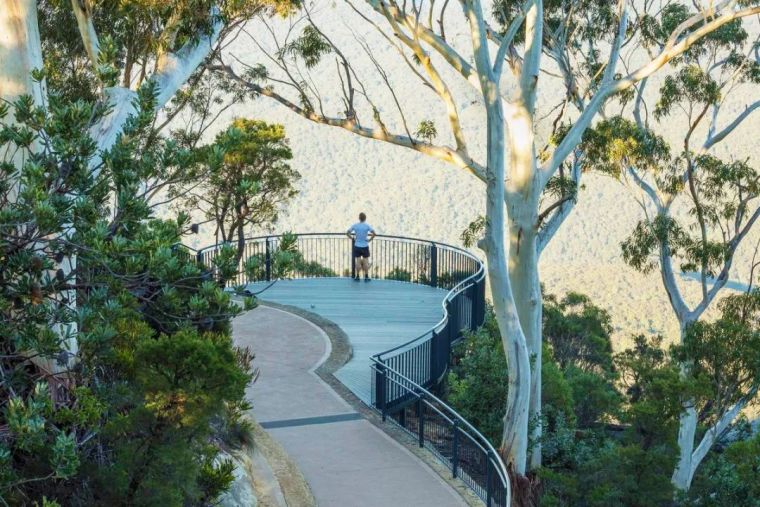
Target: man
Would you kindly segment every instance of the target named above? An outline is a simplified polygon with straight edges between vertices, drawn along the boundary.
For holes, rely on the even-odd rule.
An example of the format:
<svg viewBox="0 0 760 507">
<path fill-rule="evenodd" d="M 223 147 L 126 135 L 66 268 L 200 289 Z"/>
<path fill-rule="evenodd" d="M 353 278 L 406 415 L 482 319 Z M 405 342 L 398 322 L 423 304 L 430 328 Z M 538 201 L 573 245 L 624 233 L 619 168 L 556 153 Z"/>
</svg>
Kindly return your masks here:
<svg viewBox="0 0 760 507">
<path fill-rule="evenodd" d="M 366 223 L 366 216 L 363 212 L 359 214 L 359 222 L 352 225 L 347 232 L 348 237 L 354 239 L 352 256 L 356 259 L 357 269 L 354 279 L 356 281 L 360 280 L 360 272 L 364 270 L 365 278 L 365 282 L 369 282 L 370 256 L 369 243 L 373 240 L 376 235 L 375 231 L 370 225 Z"/>
</svg>

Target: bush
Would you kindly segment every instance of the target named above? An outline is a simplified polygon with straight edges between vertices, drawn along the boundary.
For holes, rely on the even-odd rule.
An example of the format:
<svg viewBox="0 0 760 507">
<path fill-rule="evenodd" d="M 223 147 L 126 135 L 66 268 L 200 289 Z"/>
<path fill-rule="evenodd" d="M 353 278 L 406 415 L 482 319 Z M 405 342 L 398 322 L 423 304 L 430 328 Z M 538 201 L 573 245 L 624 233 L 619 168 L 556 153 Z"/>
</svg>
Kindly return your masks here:
<svg viewBox="0 0 760 507">
<path fill-rule="evenodd" d="M 244 402 L 244 391 L 251 378 L 249 353 L 233 347 L 230 320 L 240 309 L 183 250 L 176 247 L 189 220 L 182 214 L 175 220 L 156 219 L 138 191 L 142 178 L 158 177 L 165 164 L 178 164 L 186 159 L 176 148 L 150 137 L 154 92 L 149 86 L 140 91 L 139 114 L 127 122 L 123 136 L 109 152 L 98 153 L 87 133 L 90 121 L 104 112 L 86 103 L 61 101 L 52 95 L 48 111 L 35 110 L 28 98 L 19 98 L 12 113 L 0 106 L 0 147 L 13 152 L 17 128 L 45 148 L 25 158 L 24 165 L 2 165 L 4 181 L 24 181 L 24 191 L 14 195 L 12 186 L 1 184 L 0 240 L 0 369 L 0 397 L 4 400 L 0 420 L 0 504 L 91 505 L 198 505 L 211 502 L 228 485 L 229 466 L 217 460 L 219 440 L 231 432 Z M 216 268 L 232 276 L 237 271 L 232 259 L 219 258 Z M 102 171 L 95 177 L 90 166 L 94 157 L 102 158 Z M 77 264 L 69 271 L 57 268 L 75 256 Z M 6 115 L 14 114 L 18 124 L 8 125 Z"/>
<path fill-rule="evenodd" d="M 411 282 L 412 278 L 411 273 L 407 270 L 397 267 L 395 267 L 384 277 L 388 280 L 394 280 L 398 281 Z"/>
<path fill-rule="evenodd" d="M 667 506 L 672 502 L 674 492 L 669 479 L 676 461 L 675 432 L 680 406 L 680 395 L 685 387 L 679 377 L 677 366 L 660 346 L 660 339 L 637 337 L 635 347 L 616 356 L 611 353 L 609 315 L 581 295 L 571 294 L 560 300 L 547 295 L 544 308 L 545 341 L 542 365 L 543 429 L 541 443 L 543 466 L 538 473 L 542 480 L 543 492 L 541 505 L 599 507 L 613 505 L 640 506 Z M 485 324 L 454 349 L 454 365 L 448 377 L 447 401 L 487 436 L 496 447 L 500 444 L 503 423 L 502 418 L 507 392 L 507 367 L 500 336 L 492 311 L 488 310 Z"/>
</svg>

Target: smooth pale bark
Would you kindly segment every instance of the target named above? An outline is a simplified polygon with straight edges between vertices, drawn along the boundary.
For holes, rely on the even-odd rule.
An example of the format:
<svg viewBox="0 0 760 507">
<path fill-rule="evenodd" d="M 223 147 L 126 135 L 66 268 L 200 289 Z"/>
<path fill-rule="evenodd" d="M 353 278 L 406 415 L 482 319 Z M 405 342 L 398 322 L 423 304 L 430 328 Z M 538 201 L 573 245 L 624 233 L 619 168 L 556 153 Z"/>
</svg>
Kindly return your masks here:
<svg viewBox="0 0 760 507">
<path fill-rule="evenodd" d="M 42 68 L 43 64 L 39 32 L 37 20 L 37 9 L 35 0 L 4 0 L 0 15 L 0 99 L 12 101 L 25 94 L 31 95 L 37 104 L 44 104 L 44 88 L 33 82 L 30 71 Z"/>
<path fill-rule="evenodd" d="M 508 213 L 509 245 L 508 271 L 520 324 L 526 340 L 527 350 L 531 364 L 529 420 L 533 426 L 532 445 L 529 468 L 534 469 L 541 466 L 541 400 L 542 310 L 540 281 L 538 268 L 537 227 L 540 195 L 532 116 L 526 107 L 510 106 L 507 110 L 506 122 L 509 128 L 510 178 L 505 182 Z"/>
<path fill-rule="evenodd" d="M 495 315 L 499 327 L 508 367 L 508 394 L 502 439 L 502 450 L 505 460 L 515 473 L 522 475 L 526 473 L 528 453 L 532 370 L 526 337 L 508 272 L 505 245 L 504 169 L 504 130 L 503 113 L 500 99 L 488 105 L 487 119 L 488 123 L 488 179 L 486 195 L 486 210 L 488 219 L 483 246 L 486 256 Z"/>
<path fill-rule="evenodd" d="M 31 75 L 32 71 L 43 67 L 43 63 L 37 17 L 36 0 L 6 0 L 0 11 L 0 101 L 8 104 L 25 95 L 31 96 L 35 104 L 43 106 L 46 102 L 45 84 L 34 82 Z M 19 148 L 8 161 L 17 166 L 21 164 L 27 154 Z M 3 121 L 13 124 L 15 121 L 12 109 Z M 16 197 L 13 193 L 11 199 Z"/>
<path fill-rule="evenodd" d="M 37 15 L 36 0 L 5 0 L 0 12 L 0 100 L 11 102 L 23 95 L 31 95 L 35 104 L 45 106 L 47 102 L 44 83 L 35 83 L 31 76 L 32 70 L 43 68 L 43 62 Z M 187 43 L 175 53 L 164 53 L 158 60 L 155 73 L 150 77 L 156 85 L 157 97 L 157 108 L 163 107 L 184 84 L 212 50 L 220 35 L 223 25 L 218 19 L 209 35 L 201 37 L 197 42 Z M 90 128 L 90 134 L 97 145 L 98 153 L 89 164 L 97 175 L 101 164 L 100 153 L 111 148 L 119 137 L 129 116 L 136 112 L 135 102 L 136 92 L 127 88 L 115 87 L 104 89 L 103 99 L 109 106 L 109 112 Z M 72 5 L 83 42 L 93 65 L 97 65 L 98 53 L 97 35 L 94 30 L 91 10 L 88 3 L 72 0 Z M 70 358 L 77 354 L 76 324 L 58 324 L 60 336 L 69 336 L 65 346 Z M 66 277 L 76 269 L 76 256 L 64 258 L 51 274 L 60 268 Z M 67 300 L 70 307 L 75 307 L 76 297 L 75 291 L 64 291 L 59 296 Z M 45 361 L 40 366 L 50 372 L 60 371 L 57 361 Z M 25 155 L 22 150 L 17 150 L 10 161 L 19 167 L 23 162 Z M 12 111 L 6 121 L 13 121 Z"/>
<path fill-rule="evenodd" d="M 44 81 L 36 83 L 32 78 L 32 71 L 43 69 L 43 62 L 37 15 L 36 0 L 7 0 L 0 10 L 0 99 L 7 104 L 12 103 L 22 96 L 30 96 L 36 106 L 45 106 L 47 102 L 46 97 L 46 89 Z M 74 324 L 50 324 L 55 325 L 60 336 L 69 338 L 63 346 L 74 355 L 78 349 L 75 336 L 76 328 Z M 52 373 L 58 373 L 67 369 L 67 365 L 53 359 L 36 356 L 33 361 L 43 370 Z M 76 266 L 74 259 L 64 259 L 62 263 L 49 272 L 48 276 L 54 278 L 59 268 L 67 276 Z M 20 169 L 29 155 L 25 149 L 17 149 L 7 161 Z M 69 301 L 75 301 L 75 291 L 65 291 L 60 294 L 60 298 L 65 298 Z M 18 194 L 18 182 L 12 182 L 10 199 L 15 200 Z M 14 114 L 12 109 L 3 121 L 15 123 Z M 38 142 L 29 147 L 33 150 L 38 148 Z"/>
<path fill-rule="evenodd" d="M 528 448 L 531 366 L 526 340 L 518 314 L 507 268 L 507 255 L 504 235 L 506 226 L 505 213 L 505 121 L 503 103 L 499 90 L 497 78 L 491 66 L 485 25 L 479 0 L 462 3 L 469 22 L 474 55 L 487 115 L 486 211 L 487 219 L 484 236 L 479 244 L 486 254 L 488 274 L 496 320 L 499 328 L 508 368 L 508 390 L 501 449 L 502 455 L 508 466 L 517 474 L 524 475 L 526 471 Z"/>
</svg>

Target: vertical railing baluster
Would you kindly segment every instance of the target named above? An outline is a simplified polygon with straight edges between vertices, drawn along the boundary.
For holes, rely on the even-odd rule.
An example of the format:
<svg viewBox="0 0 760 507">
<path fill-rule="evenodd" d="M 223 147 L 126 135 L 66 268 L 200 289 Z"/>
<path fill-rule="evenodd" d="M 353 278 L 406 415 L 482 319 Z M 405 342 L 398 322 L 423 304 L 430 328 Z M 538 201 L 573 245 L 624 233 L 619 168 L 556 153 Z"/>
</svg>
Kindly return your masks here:
<svg viewBox="0 0 760 507">
<path fill-rule="evenodd" d="M 380 381 L 379 386 L 376 386 L 377 393 L 379 405 L 381 409 L 382 417 L 382 421 L 385 422 L 387 417 L 386 396 L 386 392 L 387 372 L 384 364 L 381 358 L 378 362 L 378 368 L 380 375 Z"/>
<path fill-rule="evenodd" d="M 352 278 L 356 278 L 357 274 L 356 273 L 356 261 L 353 252 L 355 241 L 352 237 L 351 242 L 350 260 L 351 266 L 351 276 Z"/>
<path fill-rule="evenodd" d="M 432 242 L 431 246 L 430 257 L 431 268 L 430 266 L 430 280 L 429 282 L 432 287 L 437 287 L 438 281 L 438 268 L 437 264 L 438 254 L 438 249 L 436 244 Z"/>
<path fill-rule="evenodd" d="M 266 236 L 265 241 L 265 275 L 266 281 L 271 281 L 271 259 L 270 242 L 270 238 Z"/>
<path fill-rule="evenodd" d="M 458 467 L 459 463 L 459 420 L 455 418 L 453 422 L 452 459 L 452 470 L 453 478 L 457 478 Z"/>
<path fill-rule="evenodd" d="M 486 507 L 491 507 L 492 494 L 491 481 L 491 453 L 490 448 L 487 453 L 486 464 Z"/>
<path fill-rule="evenodd" d="M 424 447 L 424 417 L 423 394 L 420 392 L 417 400 L 418 422 L 418 427 L 419 433 L 418 438 L 419 442 L 419 447 Z"/>
</svg>

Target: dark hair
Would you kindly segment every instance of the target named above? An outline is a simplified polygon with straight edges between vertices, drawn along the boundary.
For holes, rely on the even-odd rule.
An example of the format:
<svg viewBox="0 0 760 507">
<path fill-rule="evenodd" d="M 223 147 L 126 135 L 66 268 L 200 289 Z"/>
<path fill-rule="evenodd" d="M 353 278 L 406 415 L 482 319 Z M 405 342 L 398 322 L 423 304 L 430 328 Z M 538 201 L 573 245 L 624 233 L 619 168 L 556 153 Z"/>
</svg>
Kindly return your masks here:
<svg viewBox="0 0 760 507">
<path fill-rule="evenodd" d="M 363 212 L 362 211 L 359 215 L 359 219 L 362 223 L 363 222 L 366 220 L 366 214 Z"/>
</svg>

